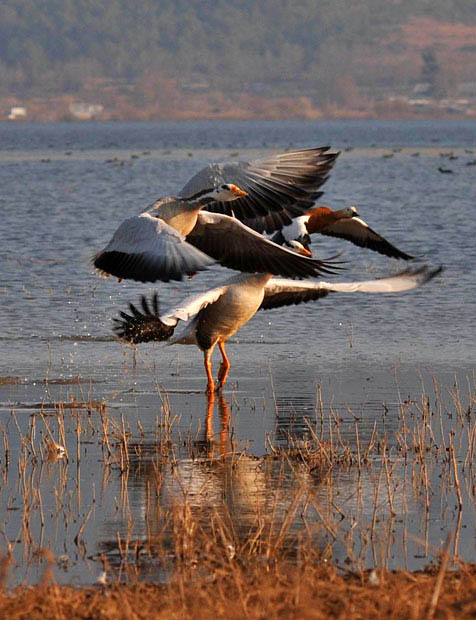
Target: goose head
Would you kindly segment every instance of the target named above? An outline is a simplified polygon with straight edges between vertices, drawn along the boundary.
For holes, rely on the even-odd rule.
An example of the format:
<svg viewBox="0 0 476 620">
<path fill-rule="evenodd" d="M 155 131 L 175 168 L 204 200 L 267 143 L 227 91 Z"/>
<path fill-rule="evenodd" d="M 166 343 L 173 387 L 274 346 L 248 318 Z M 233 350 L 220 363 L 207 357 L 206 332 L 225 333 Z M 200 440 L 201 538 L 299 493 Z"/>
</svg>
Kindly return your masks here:
<svg viewBox="0 0 476 620">
<path fill-rule="evenodd" d="M 296 253 L 306 256 L 311 257 L 312 255 L 311 251 L 302 243 L 296 240 L 289 240 L 282 244 L 288 247 Z"/>
<path fill-rule="evenodd" d="M 217 201 L 226 202 L 235 200 L 239 198 L 247 195 L 247 192 L 243 190 L 234 184 L 223 184 L 217 187 L 216 187 L 211 190 L 213 198 Z"/>
<path fill-rule="evenodd" d="M 197 202 L 203 206 L 212 202 L 229 202 L 248 195 L 246 191 L 243 190 L 234 184 L 222 184 L 217 186 L 205 189 L 190 197 L 183 199 L 183 200 L 191 202 Z"/>
</svg>

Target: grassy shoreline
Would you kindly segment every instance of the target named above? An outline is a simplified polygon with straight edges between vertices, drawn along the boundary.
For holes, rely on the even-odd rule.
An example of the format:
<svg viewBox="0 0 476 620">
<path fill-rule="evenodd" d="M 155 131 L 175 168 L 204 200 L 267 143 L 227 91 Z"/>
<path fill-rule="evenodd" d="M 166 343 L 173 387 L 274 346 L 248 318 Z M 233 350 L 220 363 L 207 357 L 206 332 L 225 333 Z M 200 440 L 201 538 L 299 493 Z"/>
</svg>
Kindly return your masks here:
<svg viewBox="0 0 476 620">
<path fill-rule="evenodd" d="M 213 575 L 195 578 L 187 571 L 179 571 L 167 585 L 144 583 L 81 587 L 40 584 L 34 587 L 19 587 L 9 593 L 0 595 L 0 618 L 36 620 L 50 618 L 71 620 L 93 618 L 113 620 L 148 619 L 179 619 L 224 618 L 228 620 L 273 618 L 296 619 L 345 618 L 350 620 L 361 618 L 424 619 L 439 618 L 474 618 L 476 611 L 476 565 L 460 564 L 456 570 L 444 571 L 444 559 L 440 565 L 414 573 L 403 571 L 367 571 L 360 574 L 343 572 L 325 563 L 304 561 L 299 567 L 282 560 L 271 566 L 244 566 L 239 564 L 217 567 Z"/>
<path fill-rule="evenodd" d="M 386 406 L 370 429 L 350 408 L 343 418 L 331 403 L 326 405 L 319 385 L 311 418 L 304 417 L 302 430 L 290 428 L 287 442 L 268 442 L 267 455 L 257 458 L 235 443 L 232 422 L 233 405 L 222 395 L 209 401 L 201 435 L 174 435 L 175 415 L 166 394 L 161 394 L 161 411 L 150 429 L 140 423 L 134 429 L 123 414 L 88 394 L 67 401 L 51 400 L 32 405 L 36 413 L 24 417 L 12 406 L 9 425 L 3 427 L 4 459 L 3 483 L 11 526 L 2 532 L 5 552 L 0 559 L 0 618 L 26 619 L 53 618 L 125 618 L 251 618 L 470 618 L 476 613 L 476 566 L 470 553 L 474 505 L 474 458 L 476 447 L 474 375 L 465 386 L 435 384 L 415 398 L 403 397 L 398 387 L 398 425 L 388 426 Z M 81 480 L 88 480 L 88 461 L 95 457 L 101 464 L 102 486 L 89 502 Z M 111 486 L 115 510 L 109 513 L 110 531 L 97 540 L 86 528 L 97 528 L 103 521 L 101 497 Z M 79 560 L 86 567 L 92 585 L 75 585 L 74 568 Z M 21 449 L 14 449 L 17 432 Z M 219 425 L 213 425 L 213 416 L 219 415 Z M 412 557 L 425 559 L 415 565 Z M 45 501 L 54 494 L 55 504 Z M 442 510 L 433 512 L 436 501 Z M 64 546 L 54 545 L 64 537 Z M 423 570 L 413 570 L 434 561 Z"/>
</svg>

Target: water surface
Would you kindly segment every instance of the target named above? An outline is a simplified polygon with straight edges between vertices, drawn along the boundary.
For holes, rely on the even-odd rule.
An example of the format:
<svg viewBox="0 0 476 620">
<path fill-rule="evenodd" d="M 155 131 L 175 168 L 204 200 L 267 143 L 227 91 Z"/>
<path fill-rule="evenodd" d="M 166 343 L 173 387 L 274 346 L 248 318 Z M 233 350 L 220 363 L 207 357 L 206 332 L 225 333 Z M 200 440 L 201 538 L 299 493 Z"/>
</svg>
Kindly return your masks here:
<svg viewBox="0 0 476 620">
<path fill-rule="evenodd" d="M 37 413 L 53 411 L 51 403 L 106 402 L 109 415 L 152 451 L 166 410 L 172 413 L 171 437 L 180 466 L 166 476 L 160 504 L 168 507 L 184 490 L 177 482 L 177 471 L 210 509 L 227 497 L 230 483 L 239 499 L 229 509 L 244 522 L 273 499 L 276 478 L 273 470 L 259 471 L 252 458 L 309 436 L 309 419 L 319 427 L 320 401 L 328 416 L 341 418 L 342 437 L 354 441 L 356 417 L 362 442 L 369 441 L 376 425 L 395 448 L 404 399 L 420 400 L 423 390 L 435 397 L 434 384 L 439 386 L 444 421 L 441 438 L 451 431 L 452 391 L 457 380 L 471 413 L 475 342 L 474 236 L 476 124 L 462 121 L 388 122 L 296 122 L 23 124 L 0 124 L 0 255 L 3 263 L 0 285 L 0 420 L 10 448 L 8 469 L 3 454 L 2 511 L 5 540 L 16 541 L 13 581 L 38 578 L 23 554 L 25 509 L 33 513 L 32 545 L 50 546 L 56 556 L 67 557 L 57 576 L 64 581 L 92 581 L 99 570 L 97 553 L 114 547 L 117 532 L 125 532 L 132 517 L 135 537 L 143 537 L 151 517 L 145 501 L 148 473 L 139 467 L 137 475 L 128 477 L 130 515 L 121 510 L 121 476 L 114 470 L 105 472 L 103 446 L 92 428 L 100 426 L 100 409 L 64 409 L 69 464 L 54 463 L 46 470 L 27 462 L 32 489 L 41 489 L 43 526 L 37 494 L 25 499 L 21 484 L 21 433 L 27 436 L 35 419 L 34 443 L 39 447 L 48 433 L 48 420 Z M 444 274 L 424 288 L 399 296 L 332 295 L 315 303 L 259 313 L 227 346 L 232 365 L 224 400 L 235 448 L 247 452 L 241 476 L 221 478 L 192 457 L 206 436 L 208 406 L 202 355 L 196 348 L 147 344 L 134 351 L 113 339 L 110 320 L 130 302 L 157 289 L 164 308 L 190 293 L 212 286 L 230 274 L 223 268 L 212 269 L 187 282 L 153 285 L 99 279 L 91 270 L 90 257 L 106 244 L 118 223 L 160 197 L 178 191 L 195 172 L 211 161 L 246 160 L 288 148 L 310 147 L 326 143 L 343 150 L 326 185 L 323 203 L 338 208 L 353 203 L 371 226 L 403 250 L 445 268 Z M 443 507 L 436 482 L 441 471 L 434 467 L 435 490 L 428 519 L 422 521 L 419 499 L 401 494 L 397 515 L 416 536 L 437 547 L 448 529 L 455 529 L 459 515 Z M 399 271 L 403 264 L 331 239 L 317 239 L 312 249 L 323 258 L 344 249 L 348 267 L 342 279 L 372 278 Z M 372 489 L 372 476 L 336 470 L 333 485 L 346 507 L 365 526 L 371 516 L 362 502 L 352 499 L 357 488 Z M 416 568 L 433 556 L 429 544 L 422 554 L 419 544 L 404 553 L 401 533 L 396 526 L 388 555 L 388 565 Z M 465 560 L 474 560 L 474 516 L 467 493 L 468 507 L 460 524 Z M 306 482 L 322 503 L 327 496 L 326 485 L 311 478 Z M 59 499 L 59 486 L 75 500 L 69 508 L 73 521 L 65 522 L 66 507 Z M 286 477 L 281 505 L 298 488 L 295 476 Z M 221 442 L 220 405 L 216 401 L 213 431 Z M 80 477 L 77 460 L 77 418 L 81 419 Z M 468 439 L 460 442 L 458 456 L 462 465 L 468 451 Z M 84 520 L 82 553 L 73 542 Z M 335 544 L 336 559 L 342 562 L 348 552 Z M 57 421 L 52 416 L 50 432 L 58 439 Z M 364 552 L 366 564 L 376 563 L 375 554 Z M 150 577 L 158 578 L 160 571 L 152 564 Z M 406 480 L 402 463 L 394 471 Z M 249 486 L 252 500 L 238 489 Z M 452 169 L 453 174 L 441 174 L 439 167 Z"/>
</svg>

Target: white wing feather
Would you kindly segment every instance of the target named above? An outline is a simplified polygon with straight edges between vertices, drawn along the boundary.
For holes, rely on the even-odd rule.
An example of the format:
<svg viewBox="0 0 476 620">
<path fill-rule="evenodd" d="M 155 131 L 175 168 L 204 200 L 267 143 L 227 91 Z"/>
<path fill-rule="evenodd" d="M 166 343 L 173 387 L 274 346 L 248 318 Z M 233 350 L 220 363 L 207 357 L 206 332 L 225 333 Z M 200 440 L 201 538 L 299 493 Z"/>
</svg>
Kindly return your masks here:
<svg viewBox="0 0 476 620">
<path fill-rule="evenodd" d="M 138 215 L 125 219 L 116 230 L 110 242 L 104 249 L 104 251 L 115 251 L 127 253 L 133 253 L 148 252 L 161 254 L 163 251 L 162 235 L 169 235 L 168 241 L 172 243 L 177 243 L 184 242 L 186 238 L 177 231 L 162 220 L 152 216 L 145 212 Z"/>
<path fill-rule="evenodd" d="M 369 293 L 398 293 L 418 288 L 440 273 L 442 268 L 431 269 L 425 266 L 416 269 L 403 271 L 391 277 L 372 280 L 352 282 L 338 282 L 334 283 L 321 281 L 315 283 L 273 278 L 269 280 L 265 287 L 265 294 L 261 309 L 267 309 L 310 301 L 326 296 L 329 292 L 354 293 L 358 292 Z"/>
<path fill-rule="evenodd" d="M 148 212 L 125 219 L 118 228 L 109 243 L 94 259 L 94 265 L 103 272 L 122 277 L 143 281 L 154 281 L 158 279 L 181 279 L 183 274 L 192 274 L 209 266 L 215 261 L 187 242 L 184 236 L 161 219 L 151 216 Z"/>
<path fill-rule="evenodd" d="M 160 320 L 167 325 L 171 326 L 175 326 L 179 320 L 186 321 L 195 316 L 202 309 L 218 300 L 220 296 L 224 293 L 226 286 L 221 286 L 201 294 L 190 296 L 183 301 L 180 305 L 167 311 L 167 313 L 160 317 Z"/>
</svg>

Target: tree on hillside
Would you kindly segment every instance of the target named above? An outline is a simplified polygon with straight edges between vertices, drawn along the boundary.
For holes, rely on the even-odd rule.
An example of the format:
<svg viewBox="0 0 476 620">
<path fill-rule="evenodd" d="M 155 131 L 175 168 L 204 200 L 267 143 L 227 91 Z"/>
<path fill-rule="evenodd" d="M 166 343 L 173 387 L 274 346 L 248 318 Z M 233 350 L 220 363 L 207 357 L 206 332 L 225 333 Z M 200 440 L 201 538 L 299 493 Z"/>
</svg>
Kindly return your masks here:
<svg viewBox="0 0 476 620">
<path fill-rule="evenodd" d="M 318 0 L 232 0 L 109 0 L 101 2 L 93 0 L 3 0 L 0 4 L 0 88 L 21 91 L 26 94 L 77 93 L 89 78 L 121 80 L 136 84 L 152 73 L 186 84 L 197 77 L 210 83 L 210 87 L 236 96 L 247 86 L 265 85 L 274 96 L 282 96 L 285 88 L 292 88 L 320 103 L 336 96 L 332 92 L 334 78 L 342 80 L 335 93 L 345 92 L 362 87 L 362 79 L 369 88 L 378 83 L 378 71 L 390 80 L 394 78 L 386 63 L 367 62 L 369 55 L 378 61 L 383 42 L 401 25 L 413 17 L 427 17 L 476 25 L 475 0 L 392 0 Z M 440 97 L 447 89 L 447 75 L 432 48 L 423 52 L 422 80 L 429 82 Z M 357 65 L 359 52 L 367 59 L 359 76 Z"/>
<path fill-rule="evenodd" d="M 442 69 L 433 48 L 429 47 L 422 51 L 423 64 L 421 72 L 421 81 L 429 86 L 428 94 L 437 99 L 443 98 L 449 94 L 449 85 L 446 73 Z"/>
</svg>

